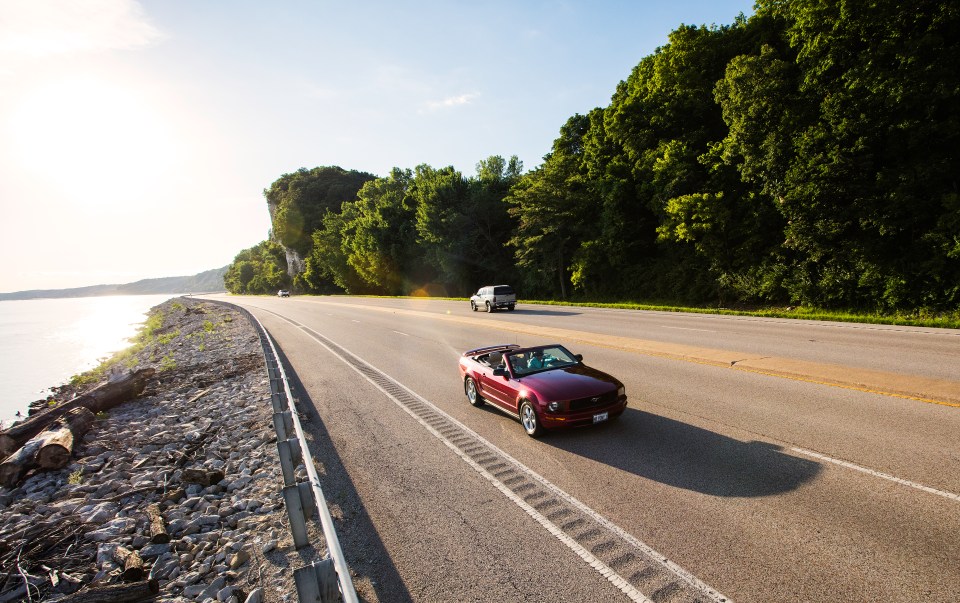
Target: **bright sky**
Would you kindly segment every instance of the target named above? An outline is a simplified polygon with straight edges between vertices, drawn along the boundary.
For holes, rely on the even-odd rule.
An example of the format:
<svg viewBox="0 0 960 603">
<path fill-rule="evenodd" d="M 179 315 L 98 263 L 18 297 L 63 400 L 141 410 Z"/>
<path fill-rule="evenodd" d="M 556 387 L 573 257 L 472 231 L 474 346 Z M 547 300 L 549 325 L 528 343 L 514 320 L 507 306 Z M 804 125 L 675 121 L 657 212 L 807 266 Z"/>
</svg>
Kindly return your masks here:
<svg viewBox="0 0 960 603">
<path fill-rule="evenodd" d="M 189 275 L 228 264 L 238 252 L 268 238 L 269 219 L 262 191 L 283 173 L 328 164 L 384 175 L 393 167 L 452 166 L 471 176 L 478 161 L 491 155 L 518 156 L 528 171 L 540 164 L 564 122 L 572 115 L 608 105 L 616 86 L 680 24 L 730 24 L 739 13 L 752 14 L 752 0 L 380 1 L 329 2 L 324 0 L 271 2 L 247 0 L 0 0 L 0 292 L 131 282 L 144 278 Z"/>
</svg>

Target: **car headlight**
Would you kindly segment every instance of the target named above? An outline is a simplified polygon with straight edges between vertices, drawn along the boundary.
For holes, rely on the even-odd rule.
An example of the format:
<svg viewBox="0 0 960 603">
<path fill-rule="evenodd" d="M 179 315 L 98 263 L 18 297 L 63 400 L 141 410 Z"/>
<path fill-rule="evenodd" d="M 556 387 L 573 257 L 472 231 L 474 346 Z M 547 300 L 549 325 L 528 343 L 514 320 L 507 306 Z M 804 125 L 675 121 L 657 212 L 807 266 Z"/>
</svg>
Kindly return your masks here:
<svg viewBox="0 0 960 603">
<path fill-rule="evenodd" d="M 548 410 L 552 412 L 556 412 L 558 411 L 560 407 L 560 403 L 556 401 L 555 401 L 548 403 Z"/>
<path fill-rule="evenodd" d="M 625 395 L 625 387 L 621 385 L 621 386 L 618 387 L 617 392 L 618 397 L 621 397 Z"/>
</svg>

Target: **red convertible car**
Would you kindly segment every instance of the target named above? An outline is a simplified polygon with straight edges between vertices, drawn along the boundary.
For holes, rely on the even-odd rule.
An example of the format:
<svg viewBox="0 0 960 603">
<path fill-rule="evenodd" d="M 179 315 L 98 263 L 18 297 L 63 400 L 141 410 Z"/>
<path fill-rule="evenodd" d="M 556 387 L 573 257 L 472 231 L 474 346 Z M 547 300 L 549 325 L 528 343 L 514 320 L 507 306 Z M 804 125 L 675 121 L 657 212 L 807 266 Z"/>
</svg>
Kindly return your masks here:
<svg viewBox="0 0 960 603">
<path fill-rule="evenodd" d="M 472 405 L 481 407 L 486 401 L 499 410 L 519 419 L 526 433 L 533 437 L 540 436 L 546 430 L 589 425 L 614 419 L 624 412 L 627 402 L 623 384 L 612 376 L 583 364 L 581 355 L 571 353 L 559 344 L 531 347 L 521 347 L 510 343 L 469 350 L 463 353 L 459 361 L 459 369 L 467 398 Z"/>
</svg>

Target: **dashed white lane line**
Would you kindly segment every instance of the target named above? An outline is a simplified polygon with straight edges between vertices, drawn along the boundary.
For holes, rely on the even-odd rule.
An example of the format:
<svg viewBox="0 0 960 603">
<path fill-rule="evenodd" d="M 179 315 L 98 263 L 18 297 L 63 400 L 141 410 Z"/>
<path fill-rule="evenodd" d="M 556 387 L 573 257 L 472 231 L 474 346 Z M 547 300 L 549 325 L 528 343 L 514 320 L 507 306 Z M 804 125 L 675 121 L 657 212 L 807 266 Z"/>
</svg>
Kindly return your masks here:
<svg viewBox="0 0 960 603">
<path fill-rule="evenodd" d="M 936 495 L 958 502 L 960 502 L 960 494 L 940 490 L 888 474 L 864 467 L 851 462 L 838 459 L 819 453 L 801 448 L 795 447 L 790 449 L 796 453 L 864 473 L 899 484 L 905 486 Z"/>
<path fill-rule="evenodd" d="M 392 332 L 405 336 L 409 337 L 410 335 L 406 333 L 400 331 L 394 330 L 392 330 Z"/>
<path fill-rule="evenodd" d="M 718 331 L 707 329 L 694 328 L 680 327 L 676 327 L 660 325 L 661 328 L 668 329 L 679 330 L 692 331 L 707 332 L 714 333 Z"/>
</svg>

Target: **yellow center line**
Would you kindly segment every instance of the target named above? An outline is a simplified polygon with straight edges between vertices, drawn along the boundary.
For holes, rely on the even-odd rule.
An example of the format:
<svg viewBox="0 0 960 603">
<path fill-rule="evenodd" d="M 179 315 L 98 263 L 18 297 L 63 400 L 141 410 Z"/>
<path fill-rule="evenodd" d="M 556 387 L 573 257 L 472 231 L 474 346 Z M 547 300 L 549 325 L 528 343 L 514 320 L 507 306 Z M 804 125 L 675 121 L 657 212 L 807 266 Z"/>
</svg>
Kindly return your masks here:
<svg viewBox="0 0 960 603">
<path fill-rule="evenodd" d="M 613 335 L 605 335 L 561 328 L 527 325 L 484 317 L 462 316 L 409 309 L 316 300 L 308 300 L 314 303 L 417 317 L 495 329 L 503 331 L 573 342 L 649 356 L 738 370 L 763 375 L 928 403 L 960 409 L 960 382 L 838 365 L 744 353 L 728 350 L 667 343 Z"/>
</svg>

